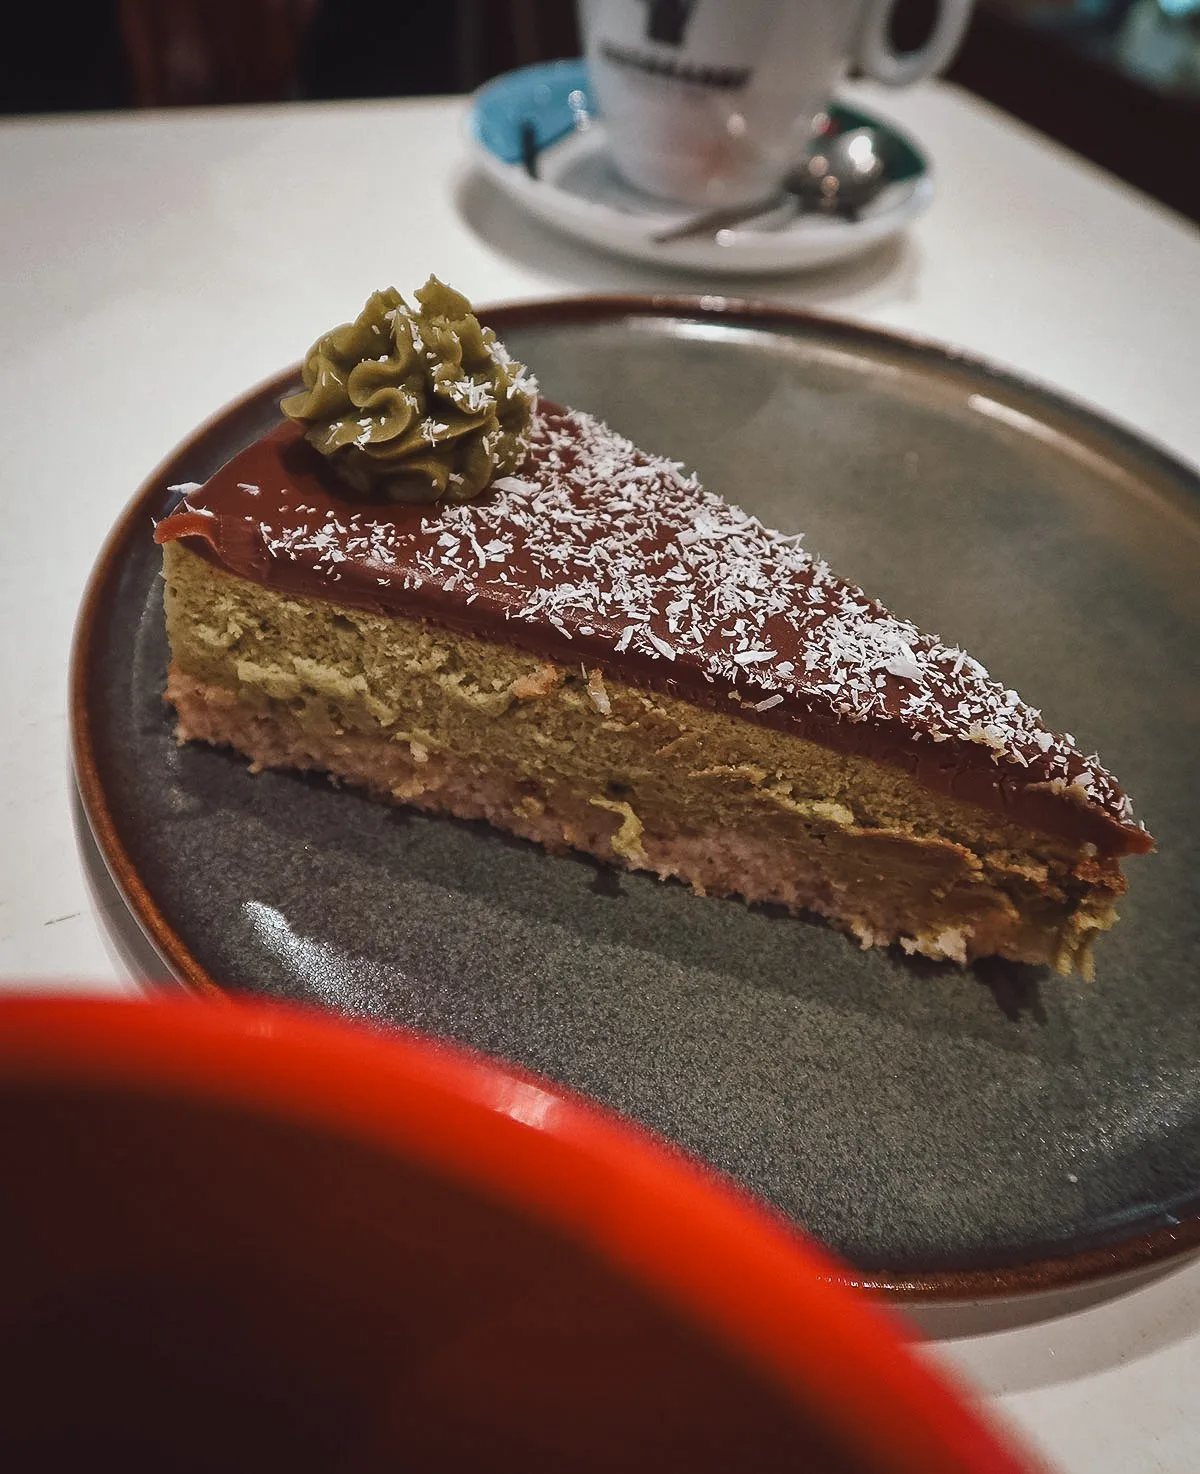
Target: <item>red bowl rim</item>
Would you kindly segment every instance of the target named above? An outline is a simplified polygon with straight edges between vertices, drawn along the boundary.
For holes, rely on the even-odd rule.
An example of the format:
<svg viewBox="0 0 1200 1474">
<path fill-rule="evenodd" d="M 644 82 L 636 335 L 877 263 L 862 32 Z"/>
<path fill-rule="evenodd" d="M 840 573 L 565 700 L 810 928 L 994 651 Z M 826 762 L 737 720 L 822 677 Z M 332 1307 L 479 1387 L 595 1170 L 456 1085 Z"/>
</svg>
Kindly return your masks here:
<svg viewBox="0 0 1200 1474">
<path fill-rule="evenodd" d="M 844 1287 L 829 1256 L 737 1188 L 613 1114 L 529 1074 L 413 1033 L 370 1029 L 291 1007 L 193 999 L 118 1000 L 11 997 L 0 1001 L 0 1081 L 72 1081 L 223 1103 L 321 1128 L 420 1163 L 562 1232 L 743 1356 L 833 1433 L 870 1468 L 912 1474 L 1028 1474 L 1036 1466 L 1006 1447 L 943 1377 L 930 1371 L 907 1349 L 891 1317 Z"/>
</svg>

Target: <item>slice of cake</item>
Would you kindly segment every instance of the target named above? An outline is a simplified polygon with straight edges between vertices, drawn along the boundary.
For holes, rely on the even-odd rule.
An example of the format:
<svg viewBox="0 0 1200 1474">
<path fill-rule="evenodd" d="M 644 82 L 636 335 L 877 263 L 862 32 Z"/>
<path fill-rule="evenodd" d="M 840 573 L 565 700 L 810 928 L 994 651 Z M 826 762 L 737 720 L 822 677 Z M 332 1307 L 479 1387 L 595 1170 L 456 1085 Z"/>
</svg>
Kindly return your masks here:
<svg viewBox="0 0 1200 1474">
<path fill-rule="evenodd" d="M 861 941 L 963 962 L 985 955 L 1087 969 L 1092 938 L 1112 924 L 1124 883 L 1119 858 L 1153 848 L 1114 778 L 966 655 L 894 616 L 787 537 L 705 490 L 675 463 L 647 455 L 588 415 L 534 400 L 534 388 L 457 295 L 431 280 L 413 311 L 395 293 L 375 294 L 358 320 L 318 341 L 304 366 L 305 390 L 283 403 L 290 418 L 185 496 L 154 534 L 163 545 L 172 701 L 180 739 L 230 745 L 260 767 L 316 769 L 388 799 L 488 822 L 542 844 L 684 879 L 697 891 L 817 912 Z"/>
</svg>

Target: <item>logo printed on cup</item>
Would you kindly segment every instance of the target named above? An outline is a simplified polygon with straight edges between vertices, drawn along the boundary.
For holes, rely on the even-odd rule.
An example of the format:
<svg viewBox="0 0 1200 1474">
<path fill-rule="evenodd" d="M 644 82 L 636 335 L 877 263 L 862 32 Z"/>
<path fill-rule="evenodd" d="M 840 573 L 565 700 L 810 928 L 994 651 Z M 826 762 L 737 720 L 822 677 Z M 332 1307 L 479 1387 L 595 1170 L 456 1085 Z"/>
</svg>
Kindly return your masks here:
<svg viewBox="0 0 1200 1474">
<path fill-rule="evenodd" d="M 604 59 L 617 66 L 630 68 L 650 76 L 665 77 L 695 85 L 734 90 L 746 86 L 751 74 L 749 68 L 699 65 L 678 62 L 672 59 L 637 53 L 611 42 L 602 42 L 601 49 Z"/>
<path fill-rule="evenodd" d="M 687 25 L 695 4 L 695 0 L 641 0 L 647 10 L 646 39 L 676 46 L 682 45 Z"/>
<path fill-rule="evenodd" d="M 804 156 L 815 118 L 826 108 L 837 85 L 853 65 L 888 85 L 906 85 L 934 72 L 951 58 L 968 21 L 972 0 L 940 0 L 937 21 L 925 45 L 914 53 L 895 53 L 887 35 L 896 0 L 579 0 L 579 13 L 592 89 L 598 103 L 615 165 L 632 185 L 658 198 L 694 205 L 750 205 L 776 196 L 789 169 Z"/>
</svg>

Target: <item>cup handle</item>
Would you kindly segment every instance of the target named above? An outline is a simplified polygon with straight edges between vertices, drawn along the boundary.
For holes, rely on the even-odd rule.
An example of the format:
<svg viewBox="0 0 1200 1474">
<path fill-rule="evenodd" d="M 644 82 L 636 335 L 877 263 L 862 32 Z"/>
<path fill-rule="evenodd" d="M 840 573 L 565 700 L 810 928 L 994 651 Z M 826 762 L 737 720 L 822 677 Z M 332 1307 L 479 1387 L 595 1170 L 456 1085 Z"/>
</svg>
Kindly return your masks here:
<svg viewBox="0 0 1200 1474">
<path fill-rule="evenodd" d="M 891 16 L 897 0 L 869 0 L 858 38 L 857 55 L 858 64 L 867 75 L 888 86 L 904 86 L 936 72 L 948 63 L 960 43 L 970 15 L 973 0 L 940 0 L 937 20 L 927 43 L 916 51 L 901 53 L 892 48 L 888 35 Z"/>
</svg>

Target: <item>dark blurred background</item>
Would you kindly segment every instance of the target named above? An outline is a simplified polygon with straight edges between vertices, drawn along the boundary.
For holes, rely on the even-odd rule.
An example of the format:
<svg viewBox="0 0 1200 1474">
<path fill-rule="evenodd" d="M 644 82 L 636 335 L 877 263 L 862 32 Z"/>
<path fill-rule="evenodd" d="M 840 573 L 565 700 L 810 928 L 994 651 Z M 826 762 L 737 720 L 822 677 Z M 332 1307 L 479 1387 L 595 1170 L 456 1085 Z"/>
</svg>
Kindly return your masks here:
<svg viewBox="0 0 1200 1474">
<path fill-rule="evenodd" d="M 208 0 L 53 0 L 23 9 L 22 40 L 0 50 L 0 112 L 18 113 L 468 92 L 493 75 L 533 61 L 579 54 L 571 0 Z M 971 28 L 948 77 L 1199 222 L 1200 218 L 1200 0 L 978 0 Z M 936 0 L 901 0 L 895 38 L 903 46 L 919 44 L 936 9 Z"/>
</svg>

